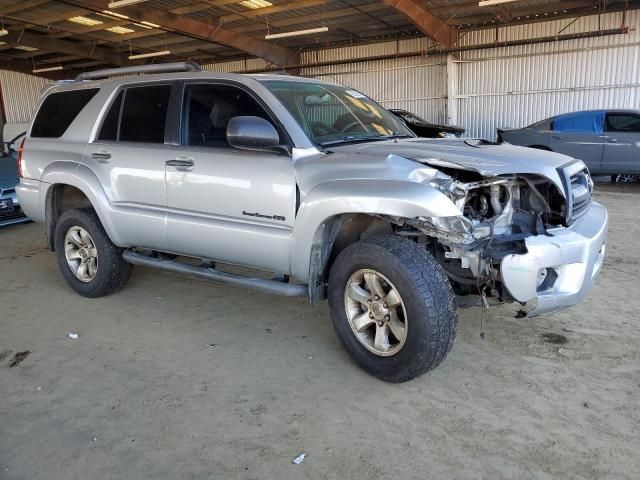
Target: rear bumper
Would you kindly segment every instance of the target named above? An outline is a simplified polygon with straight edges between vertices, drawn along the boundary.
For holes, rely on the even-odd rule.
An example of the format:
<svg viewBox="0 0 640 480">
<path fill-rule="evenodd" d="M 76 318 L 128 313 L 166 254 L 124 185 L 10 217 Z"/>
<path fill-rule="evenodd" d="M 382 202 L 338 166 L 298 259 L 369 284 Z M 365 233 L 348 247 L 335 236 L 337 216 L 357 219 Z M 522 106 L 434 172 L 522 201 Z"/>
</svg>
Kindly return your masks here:
<svg viewBox="0 0 640 480">
<path fill-rule="evenodd" d="M 45 204 L 43 195 L 47 193 L 41 190 L 42 185 L 47 185 L 37 180 L 22 178 L 16 187 L 16 192 L 23 211 L 30 219 L 36 222 L 44 222 L 44 206 Z"/>
<path fill-rule="evenodd" d="M 527 253 L 518 255 L 514 254 L 503 258 L 501 265 L 501 274 L 504 285 L 512 296 L 520 302 L 531 302 L 536 304 L 535 308 L 528 313 L 529 316 L 536 316 L 564 309 L 579 303 L 591 289 L 604 261 L 605 247 L 608 231 L 608 214 L 604 207 L 594 202 L 588 212 L 569 227 L 548 230 L 548 235 L 533 236 L 526 239 Z"/>
</svg>

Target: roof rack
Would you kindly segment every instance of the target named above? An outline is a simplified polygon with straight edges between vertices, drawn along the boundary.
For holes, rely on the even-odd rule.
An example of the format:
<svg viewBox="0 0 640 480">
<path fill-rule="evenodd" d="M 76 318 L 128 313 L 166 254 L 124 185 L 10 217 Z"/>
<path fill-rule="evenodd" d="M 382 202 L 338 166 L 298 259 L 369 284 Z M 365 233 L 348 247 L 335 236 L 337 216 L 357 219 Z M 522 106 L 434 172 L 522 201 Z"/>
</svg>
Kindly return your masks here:
<svg viewBox="0 0 640 480">
<path fill-rule="evenodd" d="M 188 72 L 201 71 L 202 69 L 200 65 L 192 61 L 182 62 L 160 64 L 146 65 L 107 69 L 89 72 L 85 72 L 78 75 L 74 81 L 93 80 L 107 78 L 112 76 L 121 75 L 127 75 L 144 73 L 148 74 L 178 72 Z"/>
</svg>

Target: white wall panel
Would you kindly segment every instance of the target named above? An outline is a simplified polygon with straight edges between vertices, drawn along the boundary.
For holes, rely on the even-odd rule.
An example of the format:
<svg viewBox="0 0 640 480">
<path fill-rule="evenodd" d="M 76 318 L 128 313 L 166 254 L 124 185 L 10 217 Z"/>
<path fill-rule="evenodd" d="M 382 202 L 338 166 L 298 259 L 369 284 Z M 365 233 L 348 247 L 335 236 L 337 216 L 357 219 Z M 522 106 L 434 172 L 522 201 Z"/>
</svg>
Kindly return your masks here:
<svg viewBox="0 0 640 480">
<path fill-rule="evenodd" d="M 39 102 L 40 92 L 44 86 L 51 81 L 36 76 L 15 72 L 0 70 L 0 89 L 2 96 L 6 118 L 6 123 L 21 123 L 30 121 L 32 115 Z"/>
</svg>

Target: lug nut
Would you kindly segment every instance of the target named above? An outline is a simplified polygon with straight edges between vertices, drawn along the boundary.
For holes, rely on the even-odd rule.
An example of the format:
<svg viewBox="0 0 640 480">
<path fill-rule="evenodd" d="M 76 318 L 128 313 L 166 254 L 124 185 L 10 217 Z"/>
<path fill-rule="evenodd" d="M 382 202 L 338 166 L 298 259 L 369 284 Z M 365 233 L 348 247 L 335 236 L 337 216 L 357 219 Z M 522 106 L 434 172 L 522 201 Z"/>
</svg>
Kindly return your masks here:
<svg viewBox="0 0 640 480">
<path fill-rule="evenodd" d="M 390 316 L 389 315 L 385 315 L 385 320 L 390 320 Z"/>
<path fill-rule="evenodd" d="M 371 298 L 370 300 L 369 298 L 367 301 L 368 304 L 371 304 L 372 302 Z"/>
<path fill-rule="evenodd" d="M 388 306 L 386 302 L 382 304 L 384 305 L 383 306 L 385 309 L 389 307 Z"/>
<path fill-rule="evenodd" d="M 374 318 L 374 315 L 371 313 L 369 313 L 369 318 L 372 319 Z"/>
<path fill-rule="evenodd" d="M 374 298 L 376 299 L 374 300 L 378 300 L 381 298 L 377 295 L 376 294 Z"/>
</svg>

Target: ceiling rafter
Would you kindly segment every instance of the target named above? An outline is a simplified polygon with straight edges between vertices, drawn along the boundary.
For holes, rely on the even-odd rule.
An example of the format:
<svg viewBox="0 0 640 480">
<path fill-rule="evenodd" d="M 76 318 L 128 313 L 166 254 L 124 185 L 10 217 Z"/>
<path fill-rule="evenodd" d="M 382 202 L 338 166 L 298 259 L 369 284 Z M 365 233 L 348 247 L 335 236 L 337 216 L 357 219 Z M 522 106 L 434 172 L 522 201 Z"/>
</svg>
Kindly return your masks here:
<svg viewBox="0 0 640 480">
<path fill-rule="evenodd" d="M 228 46 L 265 59 L 270 62 L 281 66 L 285 66 L 297 63 L 298 56 L 297 52 L 270 42 L 245 35 L 227 29 L 221 26 L 214 26 L 166 11 L 146 6 L 133 5 L 119 8 L 118 12 L 140 21 L 146 21 L 160 25 L 167 30 L 191 37 Z M 104 7 L 104 2 L 100 0 L 83 0 L 81 3 L 75 0 L 63 0 L 66 3 L 91 9 L 95 11 L 102 11 Z"/>
<path fill-rule="evenodd" d="M 413 0 L 384 0 L 384 3 L 405 15 L 420 31 L 435 42 L 446 48 L 451 47 L 455 42 L 457 38 L 457 32 L 417 1 Z"/>
</svg>

